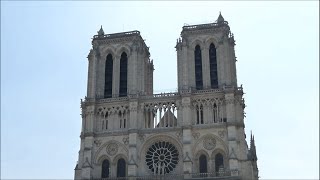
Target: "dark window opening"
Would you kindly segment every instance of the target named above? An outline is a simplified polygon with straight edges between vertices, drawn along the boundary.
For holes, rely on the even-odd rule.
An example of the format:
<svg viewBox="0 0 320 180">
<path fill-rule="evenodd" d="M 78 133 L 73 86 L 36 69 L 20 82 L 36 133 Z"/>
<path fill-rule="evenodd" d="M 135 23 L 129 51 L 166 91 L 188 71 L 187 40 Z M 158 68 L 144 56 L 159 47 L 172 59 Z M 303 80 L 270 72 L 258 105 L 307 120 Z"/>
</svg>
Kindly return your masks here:
<svg viewBox="0 0 320 180">
<path fill-rule="evenodd" d="M 127 54 L 124 51 L 121 56 L 120 63 L 120 85 L 119 96 L 122 97 L 127 96 L 127 72 L 128 66 L 127 68 L 128 62 Z"/>
<path fill-rule="evenodd" d="M 195 73 L 196 89 L 198 90 L 203 89 L 203 85 L 202 72 L 202 63 L 201 50 L 199 45 L 198 44 L 195 48 L 194 54 L 195 56 Z"/>
<path fill-rule="evenodd" d="M 218 88 L 218 81 L 217 66 L 217 62 L 216 49 L 213 43 L 211 43 L 209 48 L 209 52 L 210 68 L 210 74 L 211 84 L 211 88 Z"/>
<path fill-rule="evenodd" d="M 201 155 L 199 158 L 199 173 L 207 173 L 208 172 L 207 169 L 207 159 L 205 155 Z"/>
<path fill-rule="evenodd" d="M 214 102 L 213 111 L 213 119 L 215 123 L 218 121 L 218 114 L 217 110 L 217 106 Z"/>
<path fill-rule="evenodd" d="M 112 87 L 113 65 L 113 61 L 112 56 L 113 55 L 109 54 L 106 59 L 105 68 L 105 83 L 104 94 L 104 98 L 108 98 L 112 97 Z"/>
<path fill-rule="evenodd" d="M 117 165 L 117 177 L 125 177 L 126 175 L 126 163 L 124 159 L 122 158 L 118 160 Z"/>
<path fill-rule="evenodd" d="M 204 124 L 203 107 L 201 104 L 199 108 L 199 106 L 196 106 L 197 111 L 196 112 L 197 123 L 195 124 Z"/>
<path fill-rule="evenodd" d="M 215 171 L 218 172 L 219 172 L 219 170 L 224 168 L 223 157 L 220 153 L 219 153 L 215 155 Z"/>
<path fill-rule="evenodd" d="M 107 159 L 103 161 L 102 166 L 102 171 L 101 178 L 108 178 L 109 176 L 109 162 Z"/>
</svg>

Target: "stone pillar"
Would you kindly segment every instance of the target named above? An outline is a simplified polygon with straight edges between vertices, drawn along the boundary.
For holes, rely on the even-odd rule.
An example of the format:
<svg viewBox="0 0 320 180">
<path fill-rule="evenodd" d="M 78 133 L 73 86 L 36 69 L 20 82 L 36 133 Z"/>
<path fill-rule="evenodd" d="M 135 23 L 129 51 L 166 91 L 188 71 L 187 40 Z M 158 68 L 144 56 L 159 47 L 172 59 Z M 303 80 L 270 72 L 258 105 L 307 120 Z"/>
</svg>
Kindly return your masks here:
<svg viewBox="0 0 320 180">
<path fill-rule="evenodd" d="M 194 87 L 194 88 L 196 87 L 195 72 L 195 60 L 194 49 L 187 48 L 187 54 L 186 58 L 188 59 L 187 67 L 188 69 L 187 75 L 188 81 L 188 87 Z"/>
<path fill-rule="evenodd" d="M 217 67 L 218 73 L 217 71 L 218 77 L 218 83 L 219 87 L 221 87 L 226 84 L 225 75 L 226 71 L 225 73 L 225 66 L 226 62 L 224 54 L 224 48 L 222 43 L 219 43 L 216 47 L 217 63 Z"/>
<path fill-rule="evenodd" d="M 95 98 L 95 87 L 94 89 L 95 83 L 95 72 L 96 74 L 95 66 L 96 62 L 94 52 L 93 50 L 90 50 L 90 52 L 88 56 L 88 73 L 87 90 L 87 97 L 90 98 Z"/>
<path fill-rule="evenodd" d="M 115 55 L 113 62 L 113 69 L 112 90 L 112 97 L 118 97 L 119 95 L 119 86 L 120 82 L 119 84 L 120 78 L 120 57 L 119 55 Z"/>
<path fill-rule="evenodd" d="M 191 143 L 192 139 L 191 130 L 190 128 L 184 128 L 183 131 L 183 164 L 184 174 L 188 174 L 193 173 L 192 166 L 192 158 L 193 160 L 192 151 Z"/>
<path fill-rule="evenodd" d="M 239 168 L 238 161 L 237 156 L 238 158 L 238 152 L 237 150 L 239 149 L 238 142 L 238 135 L 236 125 L 228 125 L 227 129 L 228 133 L 228 139 L 229 153 L 230 151 L 229 158 L 229 162 L 230 170 L 238 170 Z M 232 93 L 226 93 L 225 95 L 226 105 L 226 109 L 227 115 L 226 113 L 227 122 L 235 123 L 236 122 L 235 117 L 235 103 L 234 94 Z"/>
<path fill-rule="evenodd" d="M 184 65 L 183 61 L 182 48 L 181 43 L 177 43 L 176 47 L 177 55 L 177 74 L 178 78 L 177 76 L 178 82 L 178 91 L 180 91 L 185 86 L 183 77 L 184 73 L 184 69 L 183 65 Z"/>
<path fill-rule="evenodd" d="M 132 49 L 130 56 L 128 58 L 128 83 L 127 90 L 129 94 L 135 94 L 136 92 L 137 77 L 136 74 L 137 70 L 136 69 L 136 65 L 138 57 L 137 47 L 133 46 Z"/>
<path fill-rule="evenodd" d="M 106 56 L 98 54 L 96 52 L 96 64 L 95 81 L 96 85 L 95 86 L 95 96 L 102 97 L 104 97 L 105 79 L 105 70 Z"/>
<path fill-rule="evenodd" d="M 136 147 L 137 142 L 137 138 L 138 134 L 137 133 L 133 131 L 133 132 L 129 134 L 129 155 L 128 160 L 129 158 L 128 167 L 128 176 L 136 176 L 138 175 L 138 171 L 137 160 L 138 160 L 137 155 L 137 145 Z"/>
<path fill-rule="evenodd" d="M 192 121 L 191 112 L 191 101 L 190 97 L 183 97 L 182 100 L 182 117 L 183 121 L 182 125 L 185 126 L 190 126 Z"/>
<path fill-rule="evenodd" d="M 206 89 L 211 88 L 210 71 L 209 53 L 209 51 L 208 47 L 203 47 L 201 48 L 202 62 L 202 71 L 203 81 L 203 85 L 204 89 Z"/>
</svg>

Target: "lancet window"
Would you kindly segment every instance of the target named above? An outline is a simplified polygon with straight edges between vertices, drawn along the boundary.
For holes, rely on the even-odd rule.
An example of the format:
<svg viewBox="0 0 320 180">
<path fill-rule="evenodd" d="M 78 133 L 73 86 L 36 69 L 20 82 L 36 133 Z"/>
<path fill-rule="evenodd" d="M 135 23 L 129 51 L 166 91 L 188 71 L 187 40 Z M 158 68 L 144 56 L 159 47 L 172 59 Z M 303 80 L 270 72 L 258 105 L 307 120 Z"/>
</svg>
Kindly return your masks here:
<svg viewBox="0 0 320 180">
<path fill-rule="evenodd" d="M 105 69 L 105 81 L 104 94 L 104 98 L 108 98 L 112 97 L 112 86 L 113 70 L 113 58 L 111 54 L 108 54 L 106 58 Z"/>
<path fill-rule="evenodd" d="M 201 104 L 202 105 L 197 105 L 196 108 L 196 124 L 204 124 L 203 109 L 203 105 Z"/>
<path fill-rule="evenodd" d="M 213 108 L 213 119 L 214 123 L 216 123 L 220 120 L 217 119 L 219 119 L 219 115 L 218 111 L 219 113 L 218 106 L 217 107 L 216 103 L 214 103 Z"/>
<path fill-rule="evenodd" d="M 102 163 L 102 172 L 101 170 L 102 174 L 101 172 L 101 178 L 108 178 L 109 177 L 110 169 L 110 164 L 108 160 L 106 158 Z"/>
<path fill-rule="evenodd" d="M 211 84 L 211 88 L 218 88 L 218 79 L 217 66 L 217 62 L 216 49 L 214 44 L 212 43 L 211 42 L 209 49 L 210 68 L 210 74 Z"/>
<path fill-rule="evenodd" d="M 109 115 L 108 112 L 104 115 L 102 115 L 101 123 L 101 127 L 102 131 L 108 130 L 108 119 Z"/>
<path fill-rule="evenodd" d="M 120 97 L 127 96 L 127 80 L 128 60 L 127 55 L 124 51 L 121 55 L 120 64 L 120 80 L 119 95 Z"/>
<path fill-rule="evenodd" d="M 223 171 L 224 167 L 224 162 L 223 155 L 220 153 L 219 153 L 215 155 L 215 170 L 218 174 L 219 176 L 219 171 Z"/>
<path fill-rule="evenodd" d="M 206 156 L 202 154 L 199 158 L 199 173 L 207 173 L 208 172 L 207 169 L 207 157 Z"/>
<path fill-rule="evenodd" d="M 119 112 L 118 115 L 119 119 L 119 123 L 120 129 L 124 129 L 127 128 L 127 113 L 123 112 Z"/>
<path fill-rule="evenodd" d="M 120 158 L 117 162 L 117 177 L 125 177 L 126 175 L 126 163 L 124 159 L 122 158 Z"/>
<path fill-rule="evenodd" d="M 199 45 L 198 44 L 195 48 L 194 52 L 195 68 L 195 73 L 196 89 L 198 90 L 203 89 L 203 85 L 202 68 L 202 64 L 201 49 Z"/>
</svg>

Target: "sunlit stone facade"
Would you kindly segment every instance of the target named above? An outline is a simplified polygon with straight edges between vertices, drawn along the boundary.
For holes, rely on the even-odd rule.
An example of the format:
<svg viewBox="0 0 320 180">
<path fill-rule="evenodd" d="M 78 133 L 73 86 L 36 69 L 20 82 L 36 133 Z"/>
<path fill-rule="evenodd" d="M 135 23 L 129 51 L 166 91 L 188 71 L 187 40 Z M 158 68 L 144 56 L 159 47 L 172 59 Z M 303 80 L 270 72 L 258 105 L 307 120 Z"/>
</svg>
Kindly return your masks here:
<svg viewBox="0 0 320 180">
<path fill-rule="evenodd" d="M 75 170 L 75 179 L 154 179 L 158 178 L 171 179 L 258 179 L 257 159 L 253 135 L 248 148 L 244 128 L 244 110 L 243 89 L 237 85 L 236 68 L 235 41 L 228 24 L 220 14 L 216 22 L 207 24 L 183 26 L 181 35 L 177 40 L 176 49 L 177 53 L 178 91 L 170 93 L 153 94 L 153 63 L 150 59 L 149 49 L 138 31 L 110 34 L 105 34 L 101 28 L 92 40 L 92 48 L 88 56 L 89 62 L 87 96 L 81 101 L 82 115 L 82 122 L 81 141 L 78 161 Z"/>
</svg>

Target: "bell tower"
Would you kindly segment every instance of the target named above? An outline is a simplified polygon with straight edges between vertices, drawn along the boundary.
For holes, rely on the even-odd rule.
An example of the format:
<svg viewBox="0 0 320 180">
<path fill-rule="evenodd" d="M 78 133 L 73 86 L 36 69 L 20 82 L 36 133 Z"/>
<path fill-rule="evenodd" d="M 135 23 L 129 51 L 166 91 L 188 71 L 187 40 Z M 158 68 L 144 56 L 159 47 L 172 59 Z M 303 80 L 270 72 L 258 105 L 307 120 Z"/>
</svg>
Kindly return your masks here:
<svg viewBox="0 0 320 180">
<path fill-rule="evenodd" d="M 89 62 L 87 98 L 100 98 L 123 97 L 127 96 L 129 94 L 153 94 L 153 63 L 149 60 L 150 55 L 149 50 L 141 36 L 139 31 L 133 31 L 122 33 L 118 33 L 105 35 L 102 26 L 97 35 L 94 36 L 92 43 L 93 49 L 91 49 L 88 58 Z"/>
<path fill-rule="evenodd" d="M 184 26 L 181 34 L 181 38 L 178 39 L 176 45 L 178 65 L 178 90 L 184 90 L 193 89 L 200 90 L 221 88 L 224 86 L 232 86 L 237 87 L 236 69 L 235 65 L 236 59 L 234 52 L 234 48 L 235 42 L 227 21 L 226 22 L 220 13 L 216 23 L 198 25 Z"/>
</svg>

